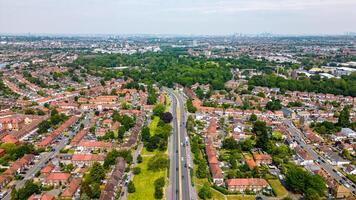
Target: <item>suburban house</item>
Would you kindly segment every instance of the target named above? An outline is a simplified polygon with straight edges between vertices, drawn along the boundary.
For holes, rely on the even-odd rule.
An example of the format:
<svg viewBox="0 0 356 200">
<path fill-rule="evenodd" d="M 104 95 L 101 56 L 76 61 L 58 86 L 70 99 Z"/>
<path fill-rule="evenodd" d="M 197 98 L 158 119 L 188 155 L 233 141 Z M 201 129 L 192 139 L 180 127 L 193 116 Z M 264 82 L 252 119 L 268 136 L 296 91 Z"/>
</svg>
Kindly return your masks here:
<svg viewBox="0 0 356 200">
<path fill-rule="evenodd" d="M 83 165 L 89 166 L 93 164 L 94 162 L 98 162 L 102 164 L 104 163 L 105 157 L 103 155 L 93 154 L 74 154 L 72 157 L 71 162 L 76 165 L 78 165 L 85 166 Z"/>
<path fill-rule="evenodd" d="M 209 167 L 213 180 L 214 184 L 218 185 L 222 185 L 223 183 L 223 177 L 224 179 L 223 173 L 219 165 L 219 162 L 216 155 L 216 151 L 211 142 L 208 142 L 206 145 L 206 153 L 208 160 Z"/>
<path fill-rule="evenodd" d="M 72 199 L 75 195 L 78 191 L 79 192 L 78 190 L 80 186 L 81 180 L 81 178 L 75 178 L 73 179 L 72 179 L 68 186 L 63 192 L 61 195 L 61 198 L 68 199 Z"/>
<path fill-rule="evenodd" d="M 253 156 L 255 161 L 258 166 L 264 164 L 264 165 L 268 165 L 272 163 L 272 159 L 271 155 L 267 154 L 253 153 Z"/>
<path fill-rule="evenodd" d="M 305 150 L 298 146 L 295 149 L 296 152 L 298 157 L 298 161 L 297 159 L 298 164 L 305 166 L 305 165 L 309 165 L 313 164 L 314 160 L 313 159 Z"/>
<path fill-rule="evenodd" d="M 117 190 L 120 186 L 123 179 L 124 174 L 125 170 L 126 163 L 124 159 L 120 157 L 118 158 L 117 159 L 116 164 L 111 174 L 110 178 L 106 184 L 104 189 L 101 193 L 99 200 L 113 200 L 115 199 L 115 195 Z"/>
<path fill-rule="evenodd" d="M 226 186 L 230 192 L 243 192 L 246 190 L 248 190 L 256 192 L 260 191 L 269 186 L 266 180 L 265 179 L 255 178 L 238 178 L 234 179 L 230 179 L 226 180 Z"/>
<path fill-rule="evenodd" d="M 67 185 L 71 176 L 69 173 L 55 172 L 51 172 L 45 179 L 45 183 L 49 185 L 59 186 L 62 185 Z"/>
</svg>

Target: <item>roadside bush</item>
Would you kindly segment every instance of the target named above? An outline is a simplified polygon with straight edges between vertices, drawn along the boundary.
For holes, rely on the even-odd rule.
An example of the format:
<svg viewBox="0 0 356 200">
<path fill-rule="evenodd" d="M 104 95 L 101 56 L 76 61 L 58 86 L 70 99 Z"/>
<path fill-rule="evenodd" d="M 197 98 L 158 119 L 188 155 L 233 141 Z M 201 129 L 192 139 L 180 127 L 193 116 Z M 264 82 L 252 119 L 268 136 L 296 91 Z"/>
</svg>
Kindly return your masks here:
<svg viewBox="0 0 356 200">
<path fill-rule="evenodd" d="M 133 182 L 131 180 L 128 184 L 128 192 L 130 193 L 134 193 L 136 189 L 135 190 L 135 186 Z"/>
<path fill-rule="evenodd" d="M 161 178 L 156 179 L 154 183 L 155 187 L 155 191 L 154 195 L 156 199 L 162 199 L 163 197 L 163 188 L 165 185 L 165 178 L 163 177 L 159 177 Z"/>
<path fill-rule="evenodd" d="M 199 191 L 198 196 L 202 199 L 208 199 L 212 198 L 212 192 L 210 186 L 206 184 L 204 184 L 204 185 Z"/>
<path fill-rule="evenodd" d="M 133 174 L 137 175 L 141 173 L 141 168 L 140 167 L 136 167 L 134 168 L 133 169 Z"/>
</svg>

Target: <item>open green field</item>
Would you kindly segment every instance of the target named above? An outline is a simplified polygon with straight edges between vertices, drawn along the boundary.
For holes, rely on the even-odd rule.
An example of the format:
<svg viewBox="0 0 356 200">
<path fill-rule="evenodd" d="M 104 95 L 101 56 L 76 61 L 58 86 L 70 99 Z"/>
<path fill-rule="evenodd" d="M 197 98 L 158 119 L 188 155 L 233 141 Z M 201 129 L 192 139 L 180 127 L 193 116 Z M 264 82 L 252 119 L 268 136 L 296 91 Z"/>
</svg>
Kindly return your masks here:
<svg viewBox="0 0 356 200">
<path fill-rule="evenodd" d="M 286 197 L 288 194 L 288 192 L 278 179 L 269 179 L 268 182 L 272 188 L 273 191 L 277 197 Z"/>
<path fill-rule="evenodd" d="M 158 124 L 160 119 L 158 116 L 154 116 L 154 117 L 151 122 L 149 126 L 150 131 L 151 135 L 154 135 Z"/>
<path fill-rule="evenodd" d="M 166 170 L 155 172 L 148 170 L 147 171 L 147 166 L 149 159 L 156 155 L 154 152 L 150 152 L 144 151 L 141 154 L 143 158 L 143 162 L 137 165 L 137 166 L 141 168 L 141 173 L 137 175 L 134 176 L 133 181 L 136 188 L 136 192 L 134 193 L 129 193 L 128 198 L 128 200 L 140 200 L 144 199 L 151 200 L 155 199 L 154 196 L 154 186 L 153 182 L 157 179 L 161 177 L 166 177 Z"/>
<path fill-rule="evenodd" d="M 133 181 L 136 189 L 136 193 L 129 193 L 128 198 L 128 200 L 140 200 L 145 199 L 150 200 L 154 200 L 154 193 L 155 189 L 153 184 L 155 180 L 161 177 L 167 177 L 167 172 L 166 170 L 162 170 L 157 172 L 155 172 L 148 170 L 148 163 L 150 159 L 160 153 L 162 153 L 157 150 L 156 150 L 152 152 L 147 151 L 144 147 L 141 152 L 141 155 L 143 159 L 142 163 L 140 163 L 136 166 L 141 168 L 141 173 L 139 174 L 134 176 Z M 159 117 L 155 116 L 153 120 L 151 122 L 149 127 L 150 131 L 151 134 L 154 135 L 159 121 Z"/>
</svg>

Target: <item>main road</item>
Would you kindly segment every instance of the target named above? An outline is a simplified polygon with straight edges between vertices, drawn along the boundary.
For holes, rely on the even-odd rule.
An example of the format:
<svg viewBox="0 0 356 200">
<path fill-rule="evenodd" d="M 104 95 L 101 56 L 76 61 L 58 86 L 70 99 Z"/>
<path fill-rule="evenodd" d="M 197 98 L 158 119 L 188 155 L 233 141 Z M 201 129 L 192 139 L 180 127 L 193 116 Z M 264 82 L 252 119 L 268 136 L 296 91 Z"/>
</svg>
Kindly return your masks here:
<svg viewBox="0 0 356 200">
<path fill-rule="evenodd" d="M 184 105 L 184 101 L 181 95 L 171 89 L 165 88 L 165 90 L 169 95 L 171 99 L 172 103 L 173 125 L 173 134 L 170 139 L 169 152 L 170 150 L 170 186 L 167 199 L 180 200 L 188 200 L 195 199 L 195 193 L 194 189 L 191 184 L 190 169 L 191 158 L 190 154 L 188 137 L 185 126 L 186 120 L 186 114 Z"/>
</svg>

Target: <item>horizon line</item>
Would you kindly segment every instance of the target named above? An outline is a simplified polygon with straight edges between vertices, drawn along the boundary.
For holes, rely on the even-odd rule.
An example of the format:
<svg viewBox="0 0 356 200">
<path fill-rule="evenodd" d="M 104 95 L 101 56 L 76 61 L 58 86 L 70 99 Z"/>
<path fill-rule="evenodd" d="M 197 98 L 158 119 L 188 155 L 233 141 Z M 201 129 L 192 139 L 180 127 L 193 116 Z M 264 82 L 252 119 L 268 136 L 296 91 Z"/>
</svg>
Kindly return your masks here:
<svg viewBox="0 0 356 200">
<path fill-rule="evenodd" d="M 217 34 L 200 34 L 178 33 L 30 33 L 32 32 L 24 33 L 12 33 L 0 32 L 0 37 L 7 36 L 22 36 L 26 37 L 35 36 L 82 36 L 88 37 L 103 36 L 145 36 L 145 37 L 150 36 L 181 37 L 179 36 L 188 37 L 231 37 L 235 36 L 242 37 L 258 37 L 256 36 L 263 37 L 290 37 L 323 36 L 356 36 L 356 32 L 352 32 L 336 33 L 301 33 L 297 34 L 287 33 L 271 33 L 267 32 L 255 33 L 241 33 Z"/>
</svg>

